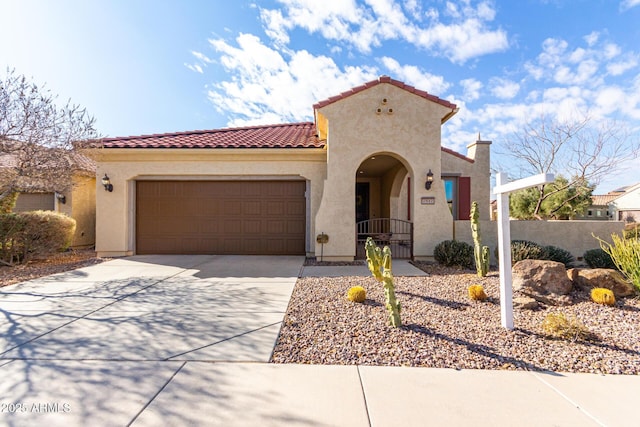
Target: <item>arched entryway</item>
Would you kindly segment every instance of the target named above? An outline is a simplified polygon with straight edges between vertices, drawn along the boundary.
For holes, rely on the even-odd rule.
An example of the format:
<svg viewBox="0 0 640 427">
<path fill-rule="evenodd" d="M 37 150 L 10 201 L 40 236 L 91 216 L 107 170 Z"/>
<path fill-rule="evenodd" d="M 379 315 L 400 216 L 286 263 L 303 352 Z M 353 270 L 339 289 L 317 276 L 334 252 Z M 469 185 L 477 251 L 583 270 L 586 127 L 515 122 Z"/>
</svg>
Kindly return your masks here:
<svg viewBox="0 0 640 427">
<path fill-rule="evenodd" d="M 380 246 L 389 245 L 395 258 L 411 259 L 413 255 L 413 226 L 411 219 L 410 173 L 402 161 L 390 154 L 376 154 L 369 157 L 362 162 L 357 170 L 355 180 L 356 192 L 355 206 L 356 222 L 356 257 L 360 259 L 365 258 L 364 243 L 368 237 L 372 237 Z"/>
</svg>

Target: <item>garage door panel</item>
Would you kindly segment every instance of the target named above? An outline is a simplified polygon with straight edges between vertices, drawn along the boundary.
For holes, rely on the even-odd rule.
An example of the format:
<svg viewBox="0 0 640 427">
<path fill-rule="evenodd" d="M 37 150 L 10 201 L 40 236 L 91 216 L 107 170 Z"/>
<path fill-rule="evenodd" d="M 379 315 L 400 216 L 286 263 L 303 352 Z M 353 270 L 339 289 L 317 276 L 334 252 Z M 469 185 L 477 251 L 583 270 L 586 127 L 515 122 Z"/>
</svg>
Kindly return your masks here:
<svg viewBox="0 0 640 427">
<path fill-rule="evenodd" d="M 242 232 L 245 234 L 259 234 L 262 228 L 262 221 L 259 219 L 255 220 L 244 220 L 242 224 Z"/>
<path fill-rule="evenodd" d="M 242 211 L 241 211 L 243 215 L 257 216 L 258 217 L 262 215 L 262 211 L 263 211 L 260 201 L 245 201 L 243 202 L 242 203 Z"/>
<path fill-rule="evenodd" d="M 282 201 L 267 201 L 265 207 L 266 211 L 266 215 L 273 216 L 275 216 L 284 215 L 286 211 L 285 207 L 286 203 Z"/>
<path fill-rule="evenodd" d="M 300 202 L 293 202 L 286 205 L 286 212 L 287 216 L 303 216 L 306 210 L 306 203 L 304 200 Z"/>
<path fill-rule="evenodd" d="M 265 229 L 268 234 L 281 235 L 285 233 L 286 227 L 286 221 L 284 220 L 268 220 L 264 222 L 266 227 Z"/>
<path fill-rule="evenodd" d="M 136 231 L 137 253 L 192 253 L 215 254 L 305 254 L 306 213 L 305 183 L 300 181 L 137 181 Z"/>
<path fill-rule="evenodd" d="M 305 231 L 305 225 L 306 227 L 305 221 L 299 221 L 291 220 L 293 221 L 288 221 L 286 224 L 286 234 L 289 235 L 303 234 Z"/>
</svg>

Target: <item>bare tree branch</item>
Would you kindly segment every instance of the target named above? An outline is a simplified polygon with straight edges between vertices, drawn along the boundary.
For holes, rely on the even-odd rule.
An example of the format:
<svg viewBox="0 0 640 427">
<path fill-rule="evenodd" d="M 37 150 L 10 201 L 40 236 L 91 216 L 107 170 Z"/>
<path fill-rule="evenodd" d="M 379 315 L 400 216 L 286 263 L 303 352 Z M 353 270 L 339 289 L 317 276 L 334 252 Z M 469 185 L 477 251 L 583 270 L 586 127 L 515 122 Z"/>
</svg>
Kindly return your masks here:
<svg viewBox="0 0 640 427">
<path fill-rule="evenodd" d="M 68 102 L 61 107 L 56 104 L 56 98 L 46 89 L 28 81 L 25 76 L 17 75 L 14 70 L 7 69 L 6 75 L 0 79 L 0 201 L 12 193 L 24 191 L 55 191 L 62 192 L 68 190 L 72 182 L 71 176 L 78 168 L 77 160 L 79 155 L 74 147 L 74 142 L 98 138 L 94 118 L 88 115 L 85 109 Z"/>
<path fill-rule="evenodd" d="M 568 178 L 567 183 L 561 187 L 550 189 L 548 185 L 539 187 L 539 197 L 532 216 L 540 218 L 542 203 L 547 199 L 570 188 L 588 187 L 593 188 L 600 183 L 606 175 L 619 170 L 624 162 L 638 158 L 640 154 L 640 142 L 637 136 L 632 136 L 627 128 L 612 120 L 597 122 L 587 114 L 580 114 L 574 119 L 562 121 L 543 114 L 525 125 L 521 131 L 514 134 L 508 139 L 504 154 L 513 160 L 512 167 L 521 171 L 520 175 L 529 174 L 552 173 Z M 562 205 L 571 203 L 576 197 L 571 197 Z M 558 211 L 563 206 L 557 206 L 552 213 Z"/>
</svg>

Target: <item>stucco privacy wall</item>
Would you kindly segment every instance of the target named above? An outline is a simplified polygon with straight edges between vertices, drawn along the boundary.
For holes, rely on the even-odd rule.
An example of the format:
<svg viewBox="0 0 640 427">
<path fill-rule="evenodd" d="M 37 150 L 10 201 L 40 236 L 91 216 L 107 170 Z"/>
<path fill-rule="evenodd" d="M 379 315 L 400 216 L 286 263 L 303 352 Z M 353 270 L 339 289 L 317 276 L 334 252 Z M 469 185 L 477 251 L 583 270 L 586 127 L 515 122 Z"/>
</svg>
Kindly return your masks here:
<svg viewBox="0 0 640 427">
<path fill-rule="evenodd" d="M 72 247 L 85 247 L 94 246 L 96 239 L 96 177 L 80 175 L 73 178 L 73 186 L 69 196 L 67 196 L 66 204 L 58 206 L 64 206 L 64 209 L 69 209 L 70 213 L 65 210 L 64 212 L 76 220 L 76 229 Z M 63 211 L 62 207 L 59 211 Z"/>
<path fill-rule="evenodd" d="M 599 247 L 598 241 L 593 237 L 592 233 L 606 241 L 611 242 L 611 235 L 615 233 L 621 234 L 624 226 L 624 222 L 618 221 L 511 221 L 511 240 L 528 240 L 543 245 L 553 245 L 569 251 L 577 259 L 582 257 L 585 251 Z M 483 245 L 489 246 L 492 259 L 492 264 L 496 264 L 494 251 L 497 246 L 497 221 L 481 221 L 480 225 Z M 473 245 L 473 239 L 470 225 L 470 221 L 455 221 L 455 239 Z"/>
<path fill-rule="evenodd" d="M 443 182 L 435 178 L 431 191 L 424 188 L 424 179 L 427 171 L 431 169 L 435 177 L 441 176 L 441 126 L 443 117 L 451 113 L 451 109 L 390 84 L 379 84 L 318 108 L 316 112 L 317 122 L 327 120 L 327 174 L 320 206 L 316 216 L 316 231 L 326 233 L 330 239 L 323 249 L 325 260 L 350 260 L 355 256 L 355 186 L 357 169 L 364 160 L 372 156 L 385 154 L 396 158 L 405 166 L 411 179 L 412 209 L 411 217 L 414 222 L 414 256 L 418 258 L 431 256 L 436 243 L 451 237 L 453 219 L 445 202 Z M 435 197 L 435 205 L 420 205 L 421 197 Z M 320 253 L 320 246 L 316 245 L 315 253 Z"/>
<path fill-rule="evenodd" d="M 132 255 L 135 250 L 135 180 L 189 180 L 294 179 L 306 180 L 308 184 L 307 202 L 309 207 L 307 222 L 307 252 L 313 251 L 314 231 L 312 219 L 318 210 L 325 176 L 326 154 L 324 149 L 148 149 L 134 149 L 127 148 L 102 150 L 98 155 L 99 159 L 98 178 L 107 173 L 113 185 L 113 192 L 97 191 L 97 253 L 102 256 L 119 256 Z"/>
</svg>

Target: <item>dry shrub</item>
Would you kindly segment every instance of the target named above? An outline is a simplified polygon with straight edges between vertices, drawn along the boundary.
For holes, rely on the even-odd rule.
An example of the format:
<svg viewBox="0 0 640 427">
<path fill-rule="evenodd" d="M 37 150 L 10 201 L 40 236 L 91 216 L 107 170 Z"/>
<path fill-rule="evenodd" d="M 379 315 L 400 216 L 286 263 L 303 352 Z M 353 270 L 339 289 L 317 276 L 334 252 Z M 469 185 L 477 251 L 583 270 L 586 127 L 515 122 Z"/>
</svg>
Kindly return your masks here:
<svg viewBox="0 0 640 427">
<path fill-rule="evenodd" d="M 66 215 L 50 211 L 32 211 L 18 214 L 24 219 L 24 227 L 18 238 L 22 261 L 26 262 L 34 258 L 45 257 L 53 253 L 66 250 L 71 244 L 76 228 L 76 221 Z"/>
<path fill-rule="evenodd" d="M 572 341 L 581 340 L 593 341 L 597 340 L 597 336 L 590 331 L 588 329 L 584 324 L 574 317 L 568 317 L 562 312 L 548 313 L 542 323 L 543 330 L 548 334 L 554 337 Z"/>
</svg>

